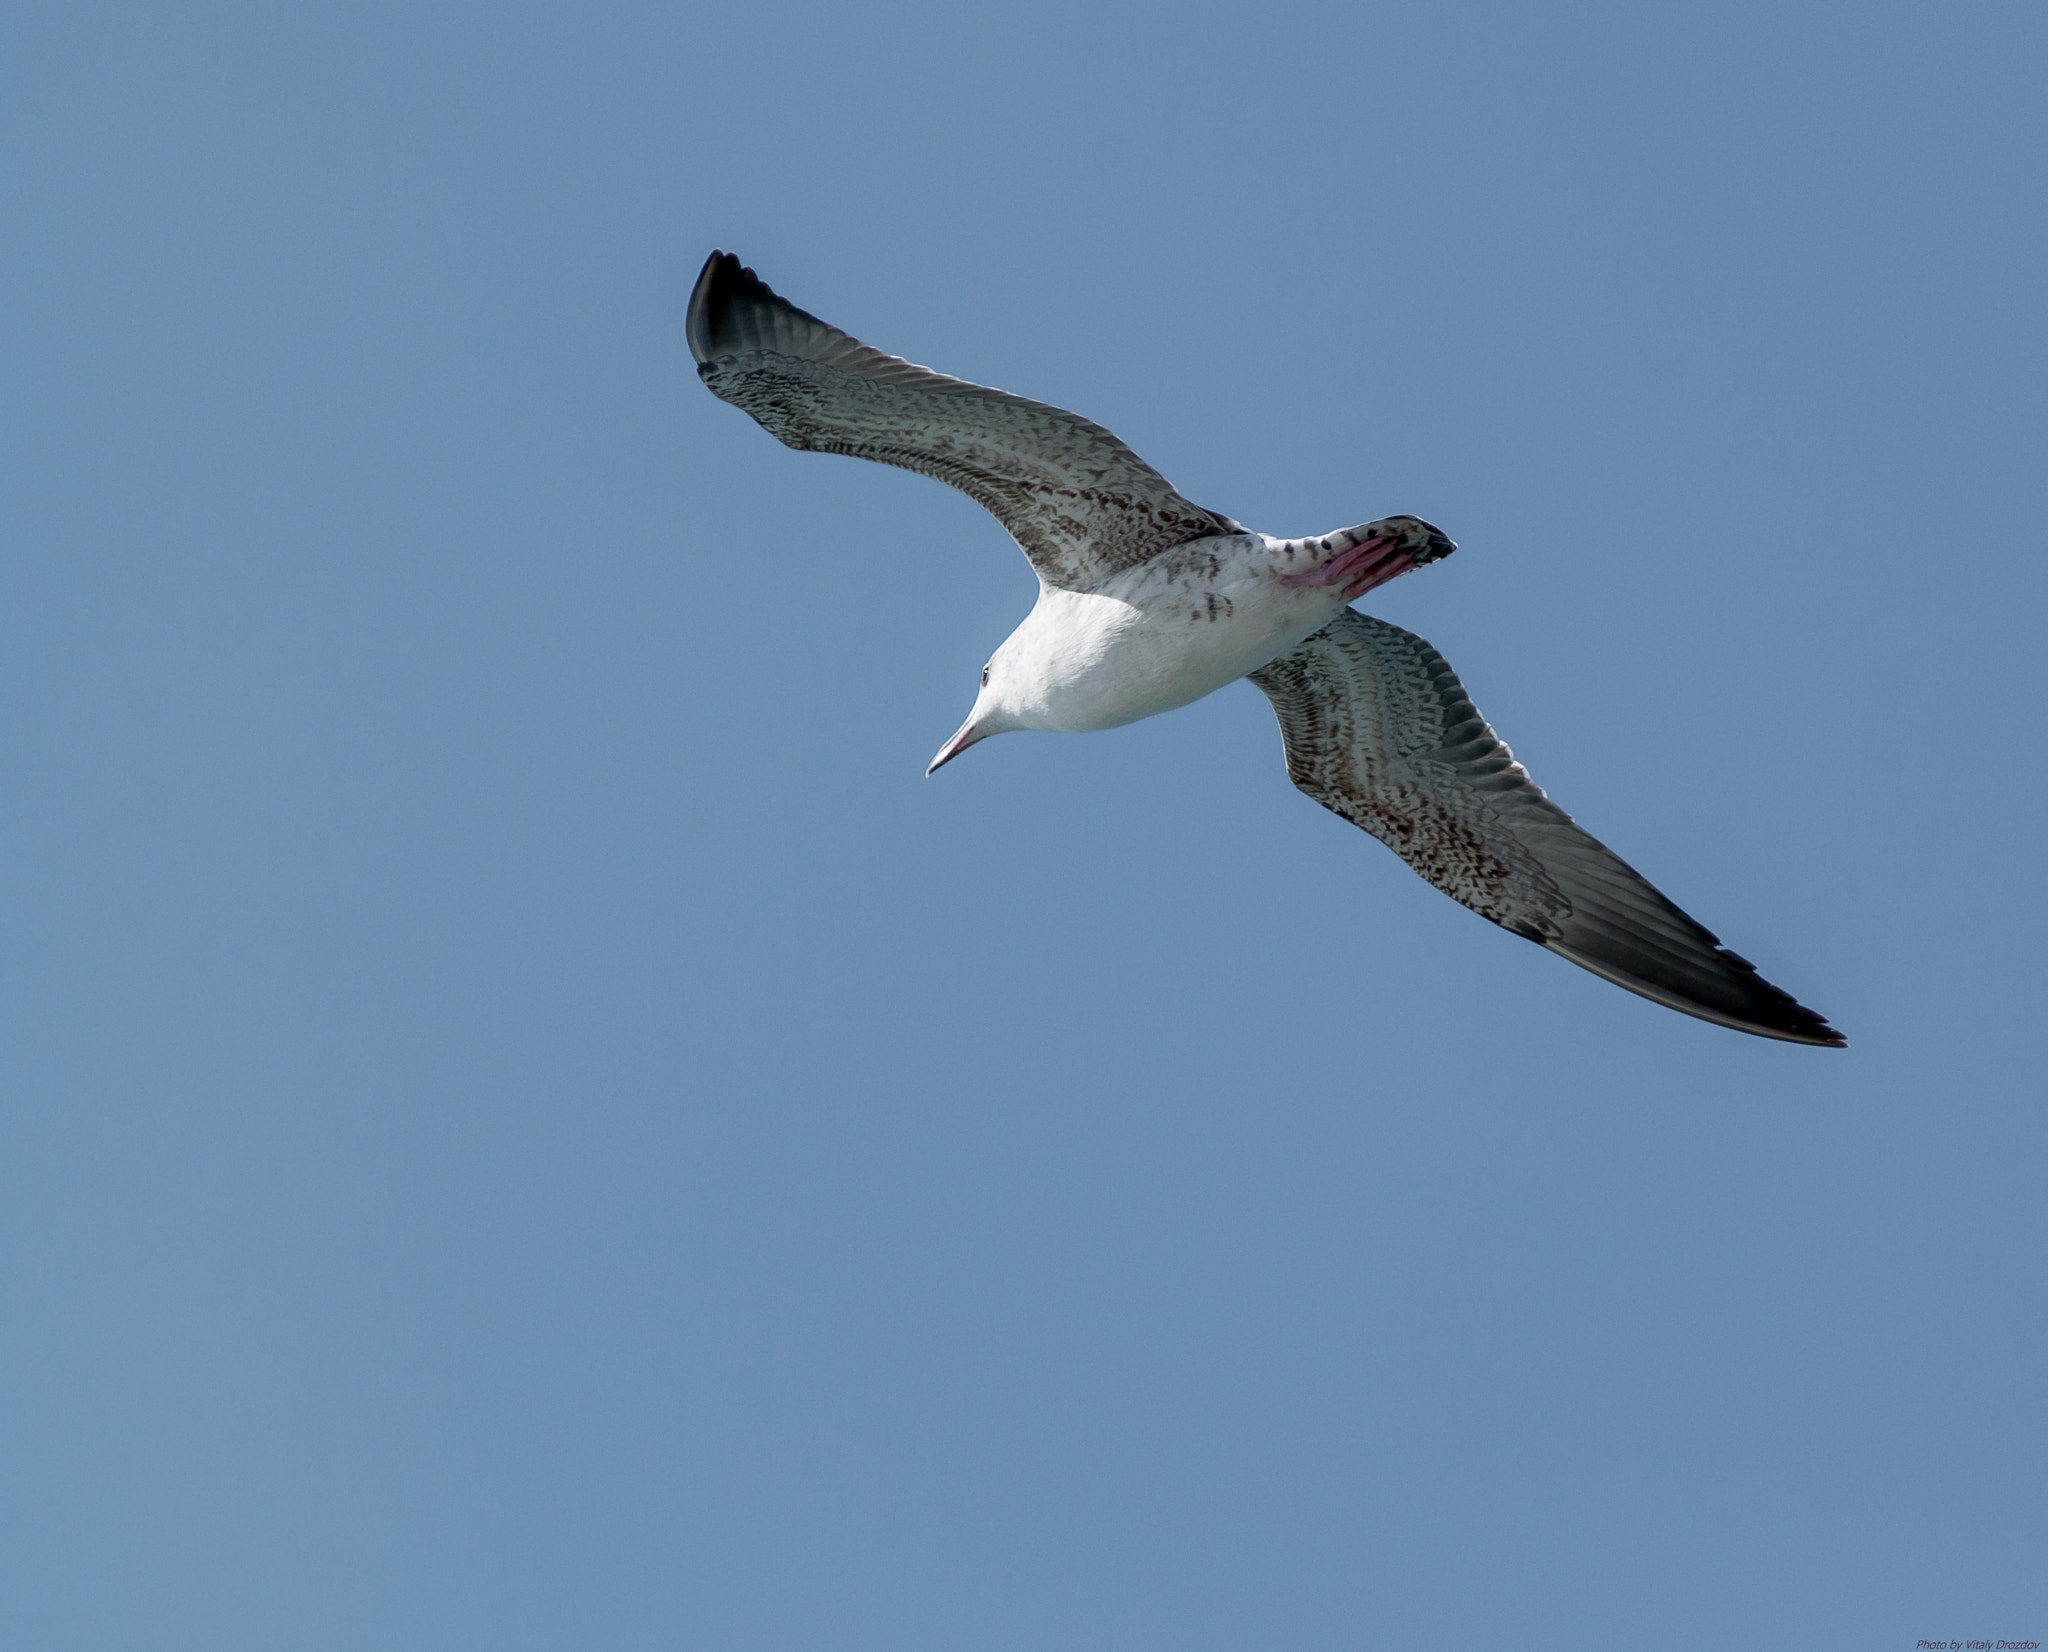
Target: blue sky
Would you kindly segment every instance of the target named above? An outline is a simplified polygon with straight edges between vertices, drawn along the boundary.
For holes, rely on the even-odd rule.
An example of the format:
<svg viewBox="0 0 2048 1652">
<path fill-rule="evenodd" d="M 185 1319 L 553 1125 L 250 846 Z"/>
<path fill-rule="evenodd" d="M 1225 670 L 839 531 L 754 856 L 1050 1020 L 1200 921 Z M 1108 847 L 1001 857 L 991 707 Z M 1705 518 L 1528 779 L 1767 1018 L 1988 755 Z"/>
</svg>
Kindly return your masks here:
<svg viewBox="0 0 2048 1652">
<path fill-rule="evenodd" d="M 0 23 L 4 775 L 1 1449 L 11 1572 L 0 1638 L 23 1649 L 1166 1649 L 1911 1647 L 1917 1638 L 2048 1636 L 2041 1016 L 2041 14 L 2015 5 L 728 6 L 23 5 Z M 1249 686 L 1107 735 L 1014 735 L 921 778 L 1033 590 L 1025 562 L 973 504 L 917 476 L 786 450 L 696 384 L 681 329 L 689 281 L 721 244 L 798 302 L 886 349 L 1098 418 L 1201 502 L 1283 535 L 1415 511 L 1463 547 L 1364 603 L 1434 642 L 1551 794 L 1738 950 L 1849 1033 L 1846 1054 L 1764 1043 L 1658 1010 L 1484 924 L 1287 786 L 1269 708 Z"/>
</svg>

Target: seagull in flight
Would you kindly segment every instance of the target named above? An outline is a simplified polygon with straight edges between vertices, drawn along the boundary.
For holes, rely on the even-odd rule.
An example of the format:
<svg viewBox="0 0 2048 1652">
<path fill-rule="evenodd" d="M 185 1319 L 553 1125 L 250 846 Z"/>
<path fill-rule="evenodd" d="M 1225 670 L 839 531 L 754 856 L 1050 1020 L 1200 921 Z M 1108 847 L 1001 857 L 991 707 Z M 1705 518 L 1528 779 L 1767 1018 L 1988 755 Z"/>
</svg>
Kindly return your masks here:
<svg viewBox="0 0 2048 1652">
<path fill-rule="evenodd" d="M 1553 804 L 1475 708 L 1447 661 L 1422 638 L 1348 606 L 1369 590 L 1456 550 L 1441 530 L 1411 515 L 1392 516 L 1312 538 L 1278 539 L 1191 503 L 1107 429 L 1062 409 L 956 378 L 881 352 L 781 299 L 734 255 L 714 250 L 694 287 L 686 335 L 704 384 L 791 448 L 851 455 L 917 471 L 956 487 L 990 511 L 1019 543 L 1041 582 L 1034 609 L 986 663 L 971 713 L 933 758 L 929 774 L 988 737 L 1020 728 L 1089 733 L 1181 707 L 1245 676 L 1269 698 L 1278 717 L 1289 777 L 1302 792 L 1385 843 L 1427 881 L 1485 918 L 1618 985 L 1677 1011 L 1761 1037 L 1836 1048 L 1847 1042 L 1825 1019 L 1770 983 Z"/>
</svg>

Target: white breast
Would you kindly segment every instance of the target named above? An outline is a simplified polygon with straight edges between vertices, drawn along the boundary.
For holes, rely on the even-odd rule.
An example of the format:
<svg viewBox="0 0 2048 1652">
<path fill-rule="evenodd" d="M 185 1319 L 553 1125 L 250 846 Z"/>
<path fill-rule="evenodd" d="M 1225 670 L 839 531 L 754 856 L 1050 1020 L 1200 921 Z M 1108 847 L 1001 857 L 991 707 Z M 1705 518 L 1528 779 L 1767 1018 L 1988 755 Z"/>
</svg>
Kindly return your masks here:
<svg viewBox="0 0 2048 1652">
<path fill-rule="evenodd" d="M 990 663 L 1000 675 L 1006 711 L 1024 726 L 1067 732 L 1086 732 L 1117 726 L 1192 702 L 1269 662 L 1324 626 L 1344 604 L 1326 588 L 1292 588 L 1279 583 L 1280 566 L 1264 536 L 1246 534 L 1192 542 L 1108 581 L 1098 592 L 1043 589 L 1036 607 Z"/>
</svg>

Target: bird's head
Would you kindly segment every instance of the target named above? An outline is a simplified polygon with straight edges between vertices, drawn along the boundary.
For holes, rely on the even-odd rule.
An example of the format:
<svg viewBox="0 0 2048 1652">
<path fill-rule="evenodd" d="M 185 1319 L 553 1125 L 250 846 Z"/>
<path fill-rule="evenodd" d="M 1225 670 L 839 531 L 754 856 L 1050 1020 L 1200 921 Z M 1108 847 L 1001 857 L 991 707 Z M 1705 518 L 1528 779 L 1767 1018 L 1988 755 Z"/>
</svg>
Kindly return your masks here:
<svg viewBox="0 0 2048 1652">
<path fill-rule="evenodd" d="M 968 718 L 938 752 L 926 771 L 928 777 L 969 747 L 995 734 L 1031 726 L 1021 712 L 1023 708 L 1011 704 L 1004 657 L 1004 652 L 1000 650 L 982 670 L 978 695 Z"/>
</svg>

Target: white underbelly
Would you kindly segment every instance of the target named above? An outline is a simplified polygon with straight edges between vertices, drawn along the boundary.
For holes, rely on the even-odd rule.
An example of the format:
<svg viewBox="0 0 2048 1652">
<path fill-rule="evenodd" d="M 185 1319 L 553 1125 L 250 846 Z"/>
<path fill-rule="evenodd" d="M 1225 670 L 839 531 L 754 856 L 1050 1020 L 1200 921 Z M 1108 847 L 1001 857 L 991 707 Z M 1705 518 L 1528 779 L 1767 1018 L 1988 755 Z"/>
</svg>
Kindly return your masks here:
<svg viewBox="0 0 2048 1652">
<path fill-rule="evenodd" d="M 1324 590 L 1298 591 L 1267 578 L 1232 582 L 1204 590 L 1134 591 L 1143 603 L 1098 593 L 1047 592 L 1012 642 L 1033 683 L 1032 721 L 1039 727 L 1067 732 L 1088 732 L 1119 726 L 1193 702 L 1270 661 L 1327 624 L 1342 605 Z"/>
</svg>

